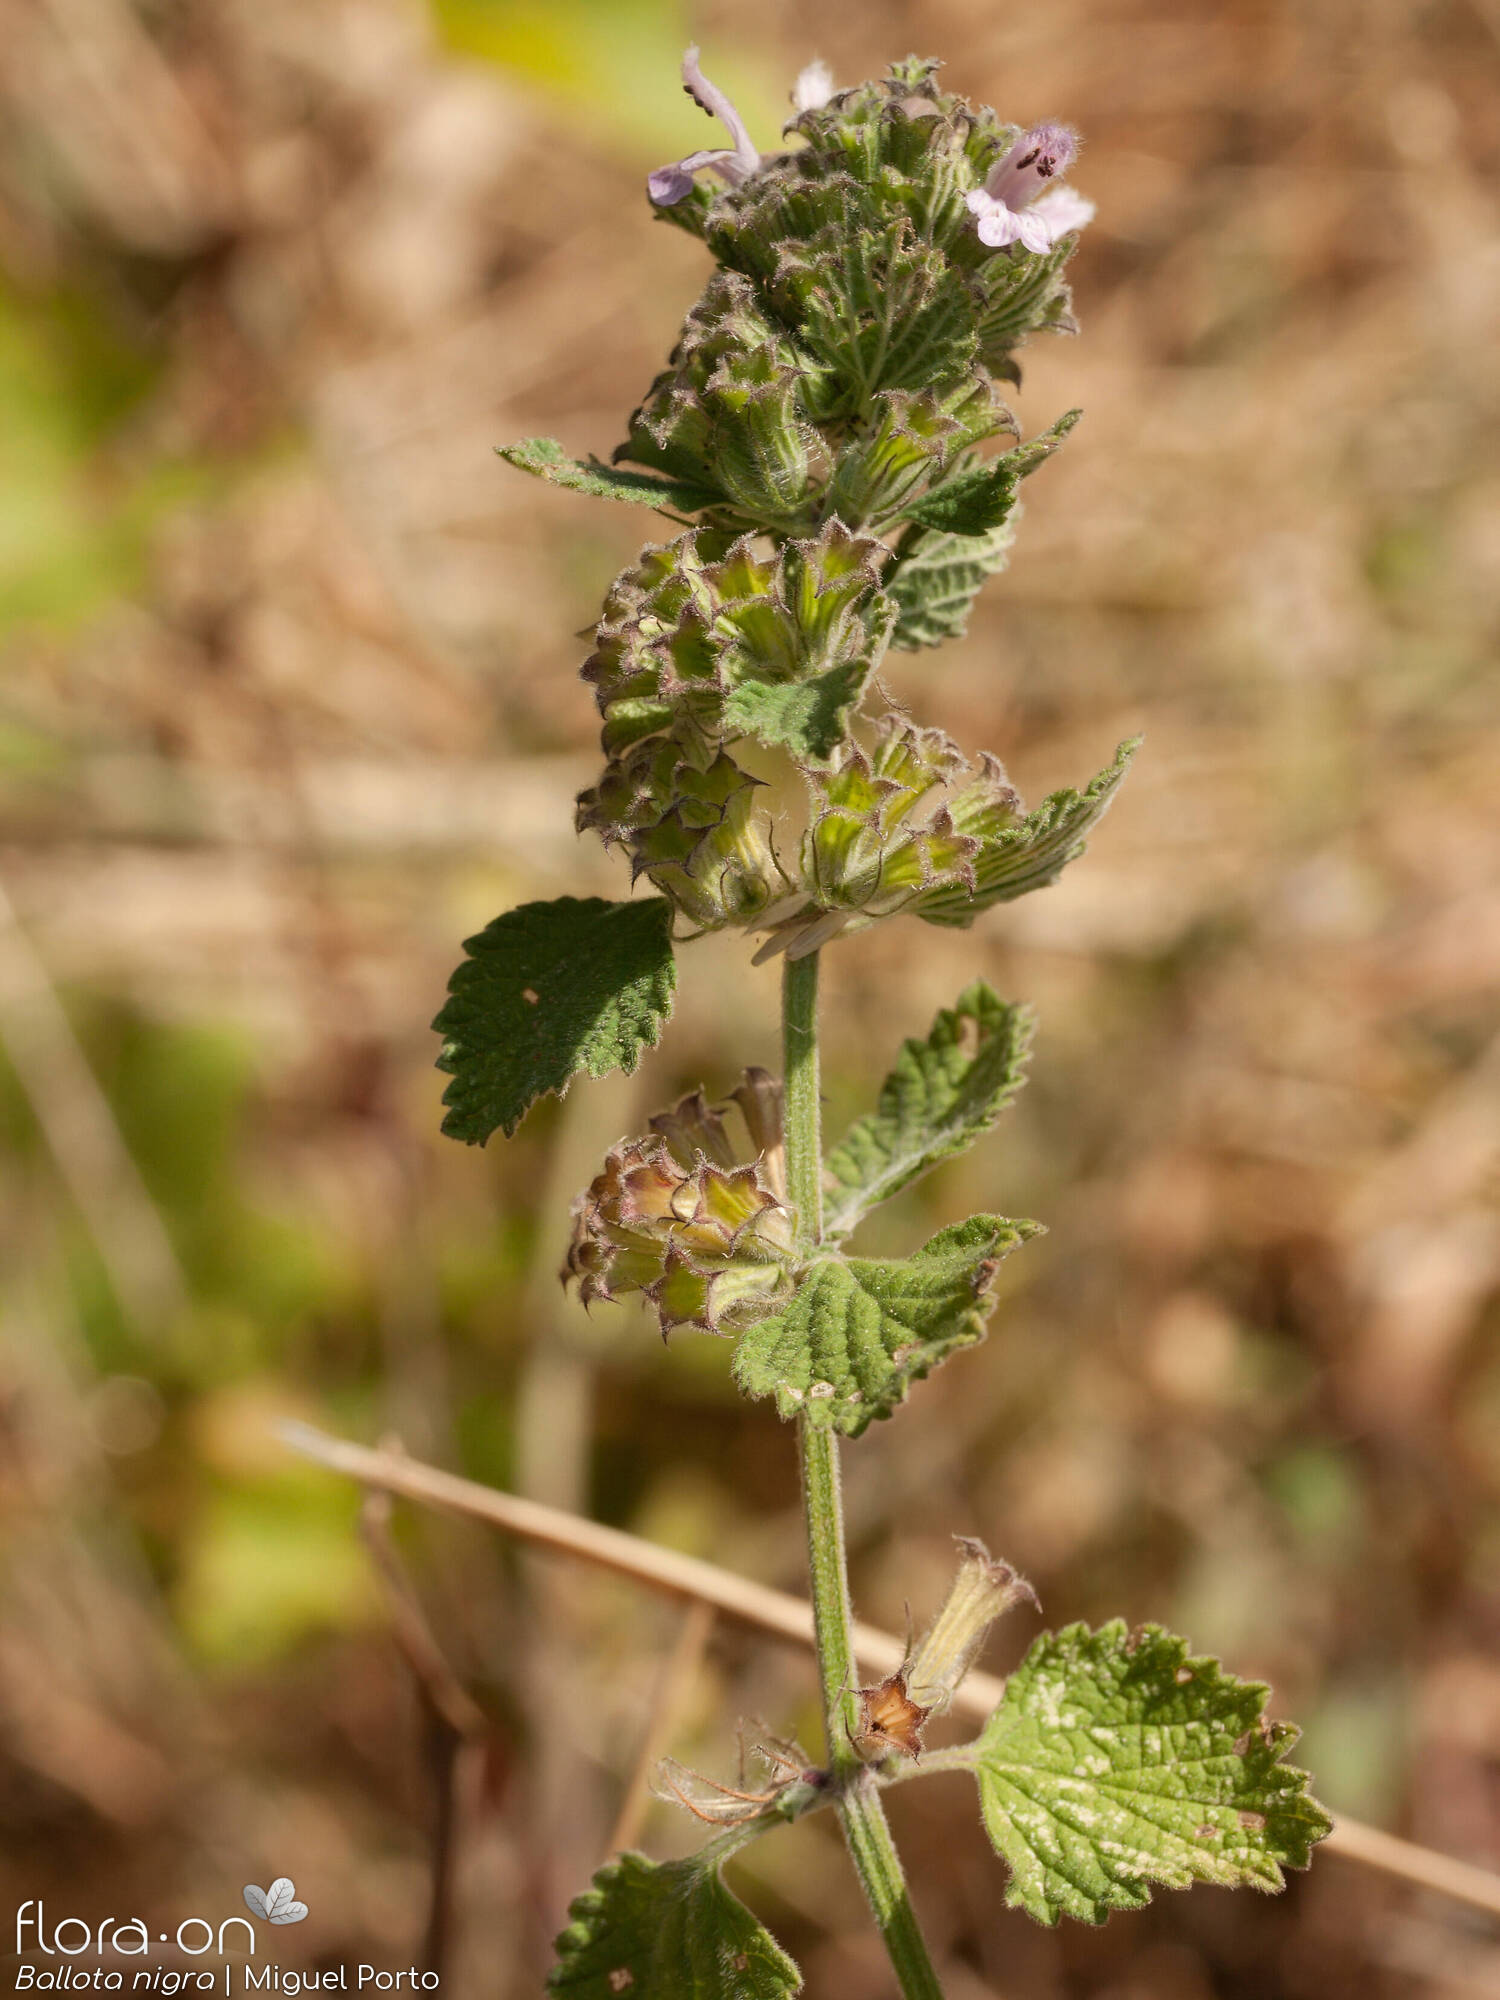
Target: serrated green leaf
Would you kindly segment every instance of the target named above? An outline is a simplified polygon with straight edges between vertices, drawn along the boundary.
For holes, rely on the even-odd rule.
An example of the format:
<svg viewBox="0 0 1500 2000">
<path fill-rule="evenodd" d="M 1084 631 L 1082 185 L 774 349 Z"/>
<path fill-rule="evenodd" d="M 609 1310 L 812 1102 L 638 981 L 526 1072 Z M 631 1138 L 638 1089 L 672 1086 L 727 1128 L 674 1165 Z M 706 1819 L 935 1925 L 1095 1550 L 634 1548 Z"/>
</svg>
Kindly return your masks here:
<svg viewBox="0 0 1500 2000">
<path fill-rule="evenodd" d="M 736 1381 L 751 1396 L 774 1395 L 781 1416 L 805 1415 L 814 1425 L 857 1437 L 873 1419 L 890 1416 L 910 1386 L 951 1354 L 980 1340 L 994 1302 L 993 1287 L 999 1261 L 1039 1229 L 1036 1224 L 978 1215 L 939 1232 L 913 1256 L 899 1261 L 833 1257 L 817 1259 L 801 1273 L 790 1305 L 750 1327 L 741 1338 L 732 1365 Z"/>
<path fill-rule="evenodd" d="M 870 656 L 840 662 L 823 673 L 798 682 L 747 681 L 732 689 L 724 704 L 724 721 L 730 730 L 750 736 L 761 743 L 784 748 L 806 763 L 823 764 L 846 736 L 848 711 L 858 701 L 874 665 Z"/>
<path fill-rule="evenodd" d="M 497 1128 L 510 1135 L 535 1100 L 548 1091 L 562 1094 L 580 1069 L 596 1079 L 616 1069 L 633 1073 L 643 1050 L 654 1045 L 671 1010 L 675 982 L 671 905 L 661 897 L 621 905 L 593 898 L 528 903 L 497 918 L 463 946 L 468 956 L 449 979 L 449 999 L 432 1024 L 446 1039 L 436 1067 L 454 1077 L 445 1093 L 445 1134 L 482 1145 Z"/>
<path fill-rule="evenodd" d="M 665 479 L 608 466 L 596 461 L 580 461 L 570 457 L 555 439 L 533 437 L 510 446 L 496 448 L 498 455 L 517 468 L 562 487 L 601 498 L 686 513 L 721 504 L 724 496 L 679 480 Z"/>
<path fill-rule="evenodd" d="M 973 890 L 962 884 L 937 888 L 915 898 L 908 908 L 931 923 L 964 928 L 983 910 L 1052 884 L 1067 865 L 1085 851 L 1087 838 L 1108 808 L 1142 739 L 1137 736 L 1120 745 L 1114 760 L 1081 791 L 1071 789 L 1055 792 L 1017 824 L 995 833 L 983 833 L 981 851 L 973 858 Z M 962 798 L 954 800 L 954 822 L 964 829 Z"/>
<path fill-rule="evenodd" d="M 716 1866 L 690 1859 L 656 1865 L 637 1853 L 625 1853 L 596 1872 L 591 1887 L 570 1905 L 568 1926 L 556 1940 L 557 1961 L 547 1981 L 547 1992 L 575 2000 L 748 2000 L 783 2000 L 801 1989 L 799 1970 L 723 1882 Z"/>
<path fill-rule="evenodd" d="M 911 528 L 898 545 L 897 563 L 884 580 L 883 587 L 898 604 L 899 617 L 890 643 L 904 651 L 937 646 L 964 635 L 974 598 L 987 579 L 1005 567 L 1014 533 L 1014 516 L 980 537 Z"/>
<path fill-rule="evenodd" d="M 1264 1722 L 1267 1687 L 1233 1678 L 1213 1658 L 1189 1657 L 1185 1641 L 1149 1624 L 1130 1632 L 1119 1620 L 1093 1632 L 1081 1624 L 1041 1636 L 1006 1684 L 1005 1695 L 972 1750 L 984 1819 L 993 1844 L 1012 1869 L 1006 1900 L 1048 1925 L 1062 1914 L 1101 1924 L 1111 1910 L 1138 1908 L 1150 1900 L 1150 1884 L 1179 1889 L 1195 1881 L 1274 1890 L 1283 1887 L 1283 1867 L 1303 1868 L 1332 1821 L 1307 1791 L 1308 1775 L 1279 1761 L 1298 1738 L 1295 1728 Z"/>
<path fill-rule="evenodd" d="M 953 1008 L 938 1011 L 927 1039 L 905 1041 L 895 1066 L 882 1084 L 875 1112 L 857 1121 L 825 1160 L 824 1233 L 835 1238 L 848 1233 L 865 1213 L 921 1176 L 939 1161 L 965 1149 L 994 1125 L 1021 1087 L 1034 1024 L 1029 1009 L 1002 1002 L 982 979 L 967 987 Z"/>
<path fill-rule="evenodd" d="M 1006 521 L 1016 503 L 1019 481 L 999 463 L 970 465 L 908 504 L 898 517 L 937 531 L 969 538 L 989 533 Z"/>
<path fill-rule="evenodd" d="M 1010 516 L 1016 503 L 1020 483 L 1050 457 L 1077 423 L 1082 412 L 1076 408 L 1064 414 L 1048 429 L 987 463 L 969 463 L 904 507 L 901 517 L 927 528 L 964 537 L 986 535 L 1001 526 Z"/>
</svg>

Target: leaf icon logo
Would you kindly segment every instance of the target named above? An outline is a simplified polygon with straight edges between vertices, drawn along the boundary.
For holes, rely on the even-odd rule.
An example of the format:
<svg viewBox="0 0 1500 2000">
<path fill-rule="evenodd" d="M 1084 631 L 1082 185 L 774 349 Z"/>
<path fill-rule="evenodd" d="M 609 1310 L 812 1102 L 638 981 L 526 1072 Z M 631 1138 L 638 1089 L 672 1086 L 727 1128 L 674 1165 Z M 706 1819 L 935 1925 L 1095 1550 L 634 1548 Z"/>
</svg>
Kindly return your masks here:
<svg viewBox="0 0 1500 2000">
<path fill-rule="evenodd" d="M 243 1887 L 243 1898 L 252 1913 L 274 1925 L 284 1925 L 300 1922 L 308 1916 L 308 1906 L 295 1898 L 294 1882 L 289 1878 L 283 1877 L 274 1880 L 266 1891 L 253 1884 Z"/>
</svg>

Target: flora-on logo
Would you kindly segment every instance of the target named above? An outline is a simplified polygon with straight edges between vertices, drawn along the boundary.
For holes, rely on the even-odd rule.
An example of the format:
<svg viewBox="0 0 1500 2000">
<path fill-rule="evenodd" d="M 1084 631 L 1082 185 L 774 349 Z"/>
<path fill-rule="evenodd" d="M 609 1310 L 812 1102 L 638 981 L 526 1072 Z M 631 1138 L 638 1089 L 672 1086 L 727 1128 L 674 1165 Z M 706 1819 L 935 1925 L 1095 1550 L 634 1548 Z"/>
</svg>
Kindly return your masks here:
<svg viewBox="0 0 1500 2000">
<path fill-rule="evenodd" d="M 255 1885 L 246 1885 L 242 1892 L 245 1903 L 254 1914 L 274 1925 L 294 1924 L 303 1920 L 308 1916 L 308 1906 L 295 1898 L 294 1882 L 289 1878 L 283 1877 L 274 1880 L 268 1889 L 264 1890 Z"/>
</svg>

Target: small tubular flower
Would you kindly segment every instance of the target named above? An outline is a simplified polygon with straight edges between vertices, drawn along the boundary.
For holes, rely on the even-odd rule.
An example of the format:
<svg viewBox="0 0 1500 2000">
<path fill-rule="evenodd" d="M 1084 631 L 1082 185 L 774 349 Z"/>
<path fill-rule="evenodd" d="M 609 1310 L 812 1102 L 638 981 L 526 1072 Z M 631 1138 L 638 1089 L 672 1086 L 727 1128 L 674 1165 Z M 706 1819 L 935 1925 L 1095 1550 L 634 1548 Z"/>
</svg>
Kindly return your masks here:
<svg viewBox="0 0 1500 2000">
<path fill-rule="evenodd" d="M 692 192 L 696 171 L 711 168 L 731 187 L 739 186 L 760 167 L 762 157 L 750 137 L 746 124 L 729 97 L 702 74 L 697 46 L 688 47 L 682 65 L 683 89 L 707 115 L 721 119 L 734 143 L 727 149 L 703 149 L 658 169 L 648 177 L 648 194 L 659 207 L 669 207 L 683 200 Z"/>
<path fill-rule="evenodd" d="M 738 1163 L 721 1113 L 698 1091 L 651 1119 L 650 1137 L 622 1141 L 609 1151 L 601 1172 L 573 1204 L 574 1229 L 562 1277 L 576 1283 L 584 1305 L 639 1290 L 656 1310 L 664 1338 L 679 1325 L 720 1333 L 762 1313 L 785 1285 L 795 1253 L 794 1218 L 784 1199 L 779 1085 L 759 1070 L 749 1071 L 735 1095 L 759 1152 L 755 1161 Z"/>
<path fill-rule="evenodd" d="M 1075 135 L 1062 125 L 1047 123 L 1033 128 L 1017 141 L 991 170 L 982 188 L 967 195 L 967 205 L 976 218 L 979 241 L 994 249 L 1018 243 L 1031 252 L 1046 252 L 1069 230 L 1081 228 L 1094 216 L 1094 205 L 1071 189 L 1057 187 L 1044 194 L 1075 160 L 1078 151 Z"/>
</svg>

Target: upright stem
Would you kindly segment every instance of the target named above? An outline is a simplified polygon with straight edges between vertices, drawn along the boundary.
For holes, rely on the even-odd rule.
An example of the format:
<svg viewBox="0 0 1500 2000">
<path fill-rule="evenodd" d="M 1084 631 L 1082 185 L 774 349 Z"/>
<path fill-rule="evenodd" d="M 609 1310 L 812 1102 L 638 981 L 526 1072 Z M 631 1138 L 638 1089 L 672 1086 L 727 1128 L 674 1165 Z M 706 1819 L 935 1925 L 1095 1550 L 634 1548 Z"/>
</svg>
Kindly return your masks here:
<svg viewBox="0 0 1500 2000">
<path fill-rule="evenodd" d="M 846 1843 L 881 1934 L 905 2000 L 943 2000 L 913 1909 L 872 1771 L 863 1765 L 851 1742 L 854 1665 L 837 1440 L 833 1431 L 800 1418 L 798 1430 L 812 1597 L 830 1769 L 838 1789 L 839 1812 Z M 818 954 L 786 964 L 783 989 L 783 1049 L 788 1197 L 797 1214 L 798 1248 L 808 1256 L 820 1241 L 822 1160 L 817 1012 Z"/>
<path fill-rule="evenodd" d="M 797 1244 L 805 1256 L 819 1243 L 822 1231 L 822 1161 L 818 1023 L 819 953 L 813 953 L 784 965 L 782 1026 L 788 1196 L 797 1218 Z"/>
</svg>

